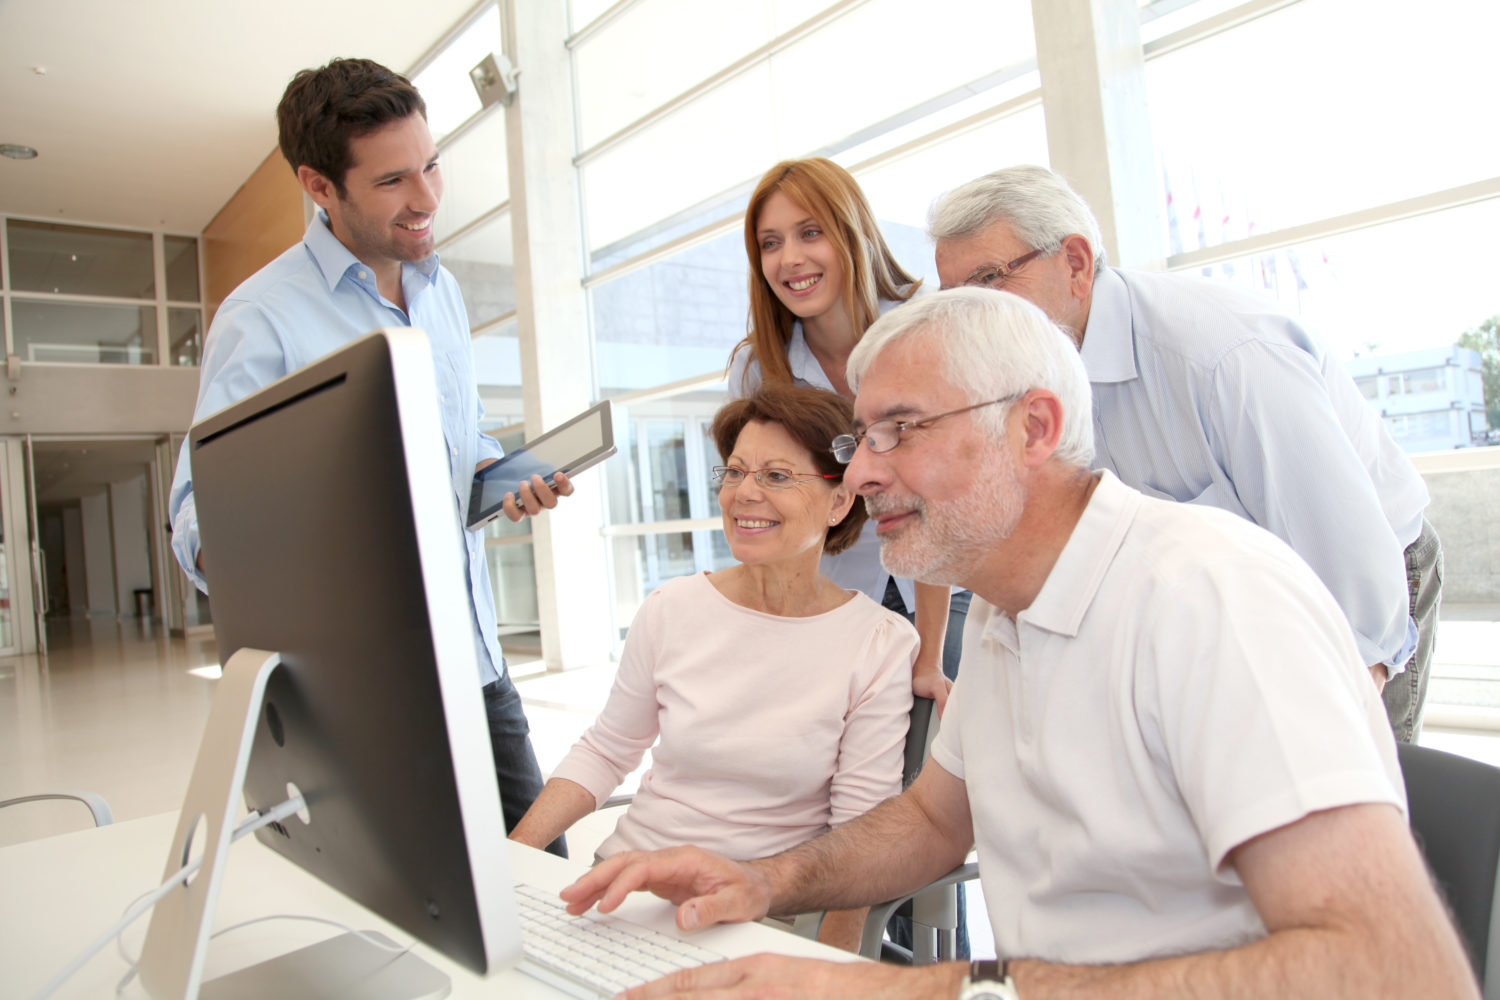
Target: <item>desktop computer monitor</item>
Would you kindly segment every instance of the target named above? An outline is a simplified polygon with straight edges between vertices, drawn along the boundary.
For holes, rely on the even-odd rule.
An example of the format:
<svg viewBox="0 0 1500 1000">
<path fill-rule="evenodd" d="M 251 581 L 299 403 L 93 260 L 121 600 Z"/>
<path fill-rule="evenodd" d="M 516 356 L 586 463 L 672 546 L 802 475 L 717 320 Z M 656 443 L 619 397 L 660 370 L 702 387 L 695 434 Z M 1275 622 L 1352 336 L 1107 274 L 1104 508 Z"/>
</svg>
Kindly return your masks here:
<svg viewBox="0 0 1500 1000">
<path fill-rule="evenodd" d="M 247 650 L 279 654 L 280 665 L 263 669 L 264 695 L 249 696 L 244 714 L 243 798 L 252 811 L 269 808 L 301 791 L 309 823 L 293 817 L 256 833 L 264 844 L 453 960 L 480 973 L 515 962 L 520 943 L 500 804 L 481 692 L 466 553 L 455 495 L 438 410 L 432 358 L 420 330 L 379 330 L 202 421 L 189 434 L 193 484 L 218 649 L 227 666 L 214 707 L 241 682 L 229 676 L 234 657 Z M 158 905 L 147 941 L 194 937 L 174 944 L 201 952 L 208 933 L 201 913 L 171 913 L 171 896 Z M 214 820 L 217 796 L 237 799 L 232 765 L 204 804 L 191 785 L 178 837 L 186 837 L 197 812 Z M 165 976 L 142 961 L 147 986 L 168 979 L 164 993 L 177 994 L 177 979 L 196 989 L 203 961 L 199 953 L 190 966 L 179 955 Z M 212 720 L 198 762 L 228 754 L 239 722 L 230 708 L 224 720 Z M 214 887 L 205 902 L 211 924 Z"/>
</svg>

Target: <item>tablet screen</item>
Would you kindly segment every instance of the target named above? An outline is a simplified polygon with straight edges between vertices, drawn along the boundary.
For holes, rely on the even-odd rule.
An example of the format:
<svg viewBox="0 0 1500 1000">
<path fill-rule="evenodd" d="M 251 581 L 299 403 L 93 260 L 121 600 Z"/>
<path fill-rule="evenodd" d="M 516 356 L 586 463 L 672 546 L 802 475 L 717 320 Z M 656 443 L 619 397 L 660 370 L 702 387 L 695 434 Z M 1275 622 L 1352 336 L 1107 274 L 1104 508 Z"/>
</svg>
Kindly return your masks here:
<svg viewBox="0 0 1500 1000">
<path fill-rule="evenodd" d="M 514 491 L 533 474 L 541 475 L 551 486 L 551 477 L 558 471 L 566 471 L 570 476 L 597 463 L 615 452 L 610 406 L 606 401 L 533 440 L 526 442 L 475 475 L 467 521 L 471 529 L 501 514 L 505 495 Z"/>
</svg>

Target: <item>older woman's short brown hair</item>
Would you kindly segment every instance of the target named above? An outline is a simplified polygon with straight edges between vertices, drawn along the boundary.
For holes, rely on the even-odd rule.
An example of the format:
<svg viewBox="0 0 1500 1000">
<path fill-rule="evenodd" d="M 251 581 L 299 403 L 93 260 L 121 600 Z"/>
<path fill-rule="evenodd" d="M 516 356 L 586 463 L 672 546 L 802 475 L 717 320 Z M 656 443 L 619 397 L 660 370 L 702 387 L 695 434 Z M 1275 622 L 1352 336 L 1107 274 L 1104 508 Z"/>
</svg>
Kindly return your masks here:
<svg viewBox="0 0 1500 1000">
<path fill-rule="evenodd" d="M 748 423 L 757 422 L 779 425 L 809 453 L 818 473 L 843 475 L 844 466 L 833 457 L 831 442 L 835 436 L 849 432 L 853 422 L 853 405 L 836 393 L 791 383 L 766 382 L 751 395 L 729 402 L 716 413 L 711 431 L 722 461 L 731 454 L 741 432 Z M 863 503 L 857 499 L 845 517 L 826 532 L 824 551 L 832 555 L 847 550 L 857 539 L 867 516 Z"/>
</svg>

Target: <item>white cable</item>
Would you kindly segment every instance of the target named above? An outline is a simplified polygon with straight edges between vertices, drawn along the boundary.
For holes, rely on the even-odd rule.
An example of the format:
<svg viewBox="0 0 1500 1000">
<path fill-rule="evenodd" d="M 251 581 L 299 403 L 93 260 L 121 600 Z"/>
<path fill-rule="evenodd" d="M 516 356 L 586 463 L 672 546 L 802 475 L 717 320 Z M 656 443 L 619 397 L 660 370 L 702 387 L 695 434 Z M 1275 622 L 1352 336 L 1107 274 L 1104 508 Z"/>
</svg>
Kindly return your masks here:
<svg viewBox="0 0 1500 1000">
<path fill-rule="evenodd" d="M 202 862 L 198 859 L 171 874 L 159 887 L 130 905 L 120 920 L 108 931 L 93 942 L 35 995 L 35 1000 L 43 1000 L 50 996 L 100 950 L 140 916 L 197 870 Z M 235 828 L 231 838 L 232 842 L 271 823 L 279 821 L 305 808 L 305 800 L 300 795 L 277 805 L 271 809 L 248 817 Z"/>
</svg>

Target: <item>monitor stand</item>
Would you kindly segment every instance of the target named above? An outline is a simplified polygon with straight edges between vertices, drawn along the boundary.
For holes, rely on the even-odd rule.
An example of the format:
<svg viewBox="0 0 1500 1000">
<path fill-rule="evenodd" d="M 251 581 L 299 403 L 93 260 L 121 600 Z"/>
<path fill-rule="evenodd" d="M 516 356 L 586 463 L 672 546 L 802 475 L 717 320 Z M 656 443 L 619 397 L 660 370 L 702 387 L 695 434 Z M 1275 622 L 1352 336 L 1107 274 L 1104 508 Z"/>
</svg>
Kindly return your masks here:
<svg viewBox="0 0 1500 1000">
<path fill-rule="evenodd" d="M 299 998 L 344 997 L 362 1000 L 437 1000 L 451 993 L 451 982 L 445 974 L 409 952 L 389 952 L 353 934 L 345 934 L 203 983 L 203 968 L 254 737 L 269 678 L 280 665 L 280 654 L 247 648 L 236 651 L 224 664 L 163 875 L 163 882 L 190 862 L 195 843 L 203 849 L 201 868 L 155 905 L 138 969 L 147 992 L 158 1000 L 180 1000 L 278 997 Z"/>
</svg>

